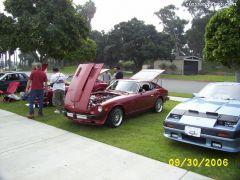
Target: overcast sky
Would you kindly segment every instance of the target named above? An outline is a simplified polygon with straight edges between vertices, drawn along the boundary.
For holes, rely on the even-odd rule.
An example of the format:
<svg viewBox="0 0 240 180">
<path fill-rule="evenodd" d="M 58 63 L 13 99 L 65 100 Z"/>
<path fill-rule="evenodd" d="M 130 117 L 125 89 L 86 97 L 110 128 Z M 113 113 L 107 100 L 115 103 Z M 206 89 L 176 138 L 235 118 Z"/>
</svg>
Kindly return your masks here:
<svg viewBox="0 0 240 180">
<path fill-rule="evenodd" d="M 170 4 L 174 4 L 175 6 L 180 8 L 177 15 L 181 18 L 187 19 L 191 19 L 191 18 L 187 11 L 181 8 L 182 0 L 93 0 L 97 9 L 94 17 L 92 20 L 92 29 L 100 31 L 103 30 L 107 32 L 113 28 L 115 24 L 117 24 L 123 21 L 127 21 L 135 17 L 139 20 L 143 20 L 147 24 L 153 24 L 159 32 L 162 29 L 158 19 L 153 13 L 157 11 L 165 6 Z M 72 0 L 76 4 L 84 4 L 87 0 Z M 4 8 L 3 5 L 4 0 L 0 0 L 0 9 L 2 12 Z"/>
</svg>

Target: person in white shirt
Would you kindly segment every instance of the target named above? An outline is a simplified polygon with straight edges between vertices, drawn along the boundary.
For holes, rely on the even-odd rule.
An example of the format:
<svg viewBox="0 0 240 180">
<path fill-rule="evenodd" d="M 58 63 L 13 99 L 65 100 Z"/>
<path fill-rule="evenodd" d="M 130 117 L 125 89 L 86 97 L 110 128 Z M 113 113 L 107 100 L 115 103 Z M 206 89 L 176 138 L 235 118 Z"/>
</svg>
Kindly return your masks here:
<svg viewBox="0 0 240 180">
<path fill-rule="evenodd" d="M 109 84 L 111 80 L 112 76 L 111 78 L 111 75 L 109 71 L 107 71 L 103 73 L 102 76 L 102 81 L 104 81 L 104 82 Z"/>
<path fill-rule="evenodd" d="M 64 102 L 65 94 L 65 83 L 66 77 L 63 73 L 59 72 L 59 69 L 57 68 L 53 68 L 53 74 L 50 79 L 50 83 L 52 87 L 53 93 L 53 97 L 52 101 L 54 106 L 56 106 L 56 110 L 53 112 L 58 113 L 62 113 L 63 111 Z"/>
</svg>

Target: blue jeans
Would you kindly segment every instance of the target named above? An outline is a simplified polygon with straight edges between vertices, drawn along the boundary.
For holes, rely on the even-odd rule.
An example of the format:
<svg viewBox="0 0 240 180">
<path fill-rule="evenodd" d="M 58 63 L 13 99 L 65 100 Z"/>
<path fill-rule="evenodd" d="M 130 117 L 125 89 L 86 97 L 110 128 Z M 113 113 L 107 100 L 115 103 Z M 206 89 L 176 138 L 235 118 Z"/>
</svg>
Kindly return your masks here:
<svg viewBox="0 0 240 180">
<path fill-rule="evenodd" d="M 36 98 L 38 98 L 38 105 L 39 103 L 38 112 L 40 114 L 42 114 L 43 105 L 44 91 L 45 90 L 31 90 L 30 92 L 29 101 L 30 105 L 29 106 L 29 114 L 33 115 L 34 113 L 34 109 L 33 105 L 36 103 L 34 103 Z"/>
</svg>

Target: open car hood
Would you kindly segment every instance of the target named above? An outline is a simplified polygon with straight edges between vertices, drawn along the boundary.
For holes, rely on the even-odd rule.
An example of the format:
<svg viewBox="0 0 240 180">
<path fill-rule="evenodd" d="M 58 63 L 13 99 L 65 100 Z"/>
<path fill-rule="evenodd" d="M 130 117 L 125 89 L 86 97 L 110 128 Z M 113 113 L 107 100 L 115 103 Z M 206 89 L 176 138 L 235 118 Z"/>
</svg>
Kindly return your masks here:
<svg viewBox="0 0 240 180">
<path fill-rule="evenodd" d="M 160 74 L 161 74 L 166 70 L 158 69 L 144 69 L 140 71 L 131 77 L 131 79 L 140 80 L 152 81 L 157 78 Z"/>
<path fill-rule="evenodd" d="M 96 64 L 90 63 L 92 64 L 80 64 L 77 69 L 74 75 L 70 85 L 67 92 L 65 100 L 65 107 L 73 109 L 78 112 L 86 112 L 88 105 L 89 99 L 95 83 L 98 76 L 101 71 L 103 64 Z"/>
</svg>

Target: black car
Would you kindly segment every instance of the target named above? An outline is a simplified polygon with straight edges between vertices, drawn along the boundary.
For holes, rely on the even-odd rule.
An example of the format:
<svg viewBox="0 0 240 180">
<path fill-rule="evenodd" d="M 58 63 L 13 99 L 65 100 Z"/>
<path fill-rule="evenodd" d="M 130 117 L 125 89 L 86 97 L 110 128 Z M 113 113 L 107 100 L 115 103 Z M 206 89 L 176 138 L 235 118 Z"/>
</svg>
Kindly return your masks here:
<svg viewBox="0 0 240 180">
<path fill-rule="evenodd" d="M 20 86 L 18 87 L 18 91 L 24 91 L 26 87 L 28 79 L 28 77 L 25 73 L 21 72 L 1 72 L 0 75 L 0 90 L 5 91 L 6 91 L 10 82 L 14 81 L 18 81 L 20 82 Z"/>
</svg>

